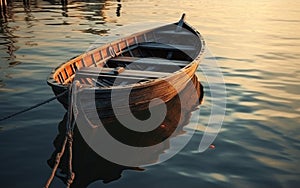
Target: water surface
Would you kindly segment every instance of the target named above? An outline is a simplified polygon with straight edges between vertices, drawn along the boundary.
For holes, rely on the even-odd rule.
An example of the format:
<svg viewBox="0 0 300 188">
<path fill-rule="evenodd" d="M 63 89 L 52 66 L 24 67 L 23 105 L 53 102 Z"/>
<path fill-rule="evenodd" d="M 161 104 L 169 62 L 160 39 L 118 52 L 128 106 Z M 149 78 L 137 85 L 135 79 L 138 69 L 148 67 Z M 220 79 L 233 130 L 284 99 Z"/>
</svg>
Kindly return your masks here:
<svg viewBox="0 0 300 188">
<path fill-rule="evenodd" d="M 94 41 L 106 41 L 117 36 L 112 30 L 133 25 L 132 30 L 142 30 L 146 22 L 176 22 L 184 11 L 187 15 L 187 21 L 202 33 L 205 38 L 209 51 L 215 58 L 224 76 L 227 92 L 227 109 L 222 129 L 214 143 L 216 148 L 200 153 L 195 152 L 203 134 L 202 129 L 206 126 L 210 113 L 211 99 L 208 91 L 201 109 L 199 129 L 185 148 L 173 158 L 161 164 L 148 167 L 143 172 L 131 171 L 123 171 L 122 178 L 105 185 L 105 187 L 220 187 L 296 187 L 300 182 L 300 156 L 300 112 L 299 99 L 300 57 L 299 1 L 265 0 L 249 2 L 238 0 L 223 1 L 209 0 L 200 1 L 196 0 L 176 2 L 170 0 L 92 1 L 69 1 L 68 5 L 61 5 L 61 1 L 46 1 L 38 0 L 25 3 L 15 0 L 1 9 L 0 29 L 0 95 L 1 117 L 51 97 L 53 93 L 46 83 L 46 78 L 53 68 L 70 58 L 84 52 Z M 58 133 L 57 127 L 66 112 L 59 103 L 55 101 L 32 111 L 0 123 L 0 187 L 41 187 L 51 173 L 47 161 L 54 150 L 52 142 Z M 209 90 L 207 81 L 200 70 L 198 75 L 206 90 Z M 52 187 L 64 187 L 62 181 L 55 177 Z M 88 187 L 99 187 L 104 186 L 101 181 L 96 181 Z M 202 62 L 203 66 L 211 61 L 210 55 Z"/>
</svg>

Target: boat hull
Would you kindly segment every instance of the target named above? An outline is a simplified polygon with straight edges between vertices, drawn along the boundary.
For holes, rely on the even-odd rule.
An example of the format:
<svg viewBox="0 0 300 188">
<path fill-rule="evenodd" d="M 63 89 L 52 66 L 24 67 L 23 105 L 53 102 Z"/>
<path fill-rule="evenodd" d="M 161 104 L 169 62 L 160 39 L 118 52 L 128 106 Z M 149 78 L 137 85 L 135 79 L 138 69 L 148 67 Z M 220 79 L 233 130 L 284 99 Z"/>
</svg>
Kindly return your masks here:
<svg viewBox="0 0 300 188">
<path fill-rule="evenodd" d="M 81 105 L 85 107 L 88 114 L 89 108 L 96 108 L 101 116 L 106 117 L 111 117 L 115 115 L 113 108 L 127 108 L 129 105 L 131 112 L 144 110 L 148 108 L 153 99 L 161 99 L 157 101 L 166 103 L 183 90 L 194 75 L 203 56 L 205 43 L 199 32 L 181 19 L 178 23 L 172 24 L 138 33 L 102 46 L 72 59 L 62 64 L 54 70 L 52 72 L 47 81 L 56 96 L 61 95 L 64 91 L 65 93 L 56 99 L 67 109 L 69 105 L 69 93 L 68 91 L 74 80 L 78 79 L 83 85 L 79 93 Z M 110 66 L 110 68 L 116 68 L 125 67 L 125 73 L 130 65 L 137 64 L 141 67 L 146 64 L 151 62 L 156 65 L 151 66 L 154 77 L 160 74 L 156 79 L 151 78 L 150 71 L 140 70 L 137 75 L 135 69 L 132 76 L 126 77 L 127 80 L 138 80 L 141 76 L 142 81 L 125 85 L 120 85 L 116 84 L 116 79 L 124 74 L 113 71 L 114 74 L 102 74 L 100 70 L 98 74 L 93 73 L 97 80 L 109 78 L 111 85 L 107 86 L 92 86 L 91 82 L 82 81 L 82 78 L 77 77 L 82 71 L 86 76 L 87 72 L 83 72 L 85 68 L 92 67 L 102 69 L 106 66 Z M 119 57 L 124 60 L 138 57 L 142 61 L 130 62 L 129 66 L 115 57 Z M 177 44 L 167 45 L 163 43 L 170 43 L 176 40 Z M 185 30 L 177 32 L 179 26 Z M 145 58 L 151 56 L 151 60 Z M 162 34 L 158 38 L 158 33 Z M 164 36 L 165 32 L 169 35 Z M 142 70 L 148 68 L 145 66 Z M 90 71 L 87 75 L 91 75 Z"/>
</svg>

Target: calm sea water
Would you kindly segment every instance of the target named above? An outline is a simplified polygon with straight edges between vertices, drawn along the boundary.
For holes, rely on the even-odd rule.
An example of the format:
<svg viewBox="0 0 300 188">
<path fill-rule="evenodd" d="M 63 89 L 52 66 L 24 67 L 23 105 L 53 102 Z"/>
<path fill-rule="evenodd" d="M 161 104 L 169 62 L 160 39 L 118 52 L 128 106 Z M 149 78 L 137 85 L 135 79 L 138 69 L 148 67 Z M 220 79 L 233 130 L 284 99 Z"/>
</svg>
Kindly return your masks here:
<svg viewBox="0 0 300 188">
<path fill-rule="evenodd" d="M 113 30 L 125 27 L 135 30 L 143 30 L 142 25 L 150 21 L 167 23 L 177 21 L 184 11 L 187 15 L 187 21 L 201 32 L 207 43 L 209 54 L 214 56 L 223 74 L 227 92 L 227 109 L 222 128 L 214 144 L 216 148 L 200 153 L 195 152 L 203 135 L 201 127 L 205 127 L 210 114 L 210 94 L 207 95 L 201 110 L 199 129 L 186 147 L 173 158 L 163 163 L 148 167 L 142 172 L 124 170 L 121 178 L 108 184 L 103 184 L 101 180 L 93 182 L 89 187 L 245 187 L 296 187 L 300 182 L 300 99 L 300 89 L 299 85 L 300 75 L 300 22 L 299 1 L 285 0 L 271 0 L 251 1 L 231 0 L 227 1 L 207 0 L 200 1 L 196 0 L 184 1 L 158 0 L 103 1 L 99 0 L 71 1 L 64 7 L 59 0 L 47 1 L 37 0 L 24 3 L 19 0 L 7 0 L 9 4 L 1 9 L 0 29 L 0 95 L 1 117 L 42 101 L 54 95 L 46 83 L 46 78 L 53 68 L 69 58 L 84 52 L 95 41 L 105 41 L 118 36 Z M 53 141 L 58 133 L 58 125 L 66 112 L 59 103 L 55 101 L 39 108 L 0 123 L 0 187 L 42 187 L 50 174 L 51 170 L 47 162 L 54 150 Z M 198 74 L 204 87 L 209 90 L 207 81 L 200 70 Z M 52 187 L 64 187 L 62 181 L 55 177 Z M 203 66 L 211 61 L 211 56 L 203 60 Z"/>
</svg>

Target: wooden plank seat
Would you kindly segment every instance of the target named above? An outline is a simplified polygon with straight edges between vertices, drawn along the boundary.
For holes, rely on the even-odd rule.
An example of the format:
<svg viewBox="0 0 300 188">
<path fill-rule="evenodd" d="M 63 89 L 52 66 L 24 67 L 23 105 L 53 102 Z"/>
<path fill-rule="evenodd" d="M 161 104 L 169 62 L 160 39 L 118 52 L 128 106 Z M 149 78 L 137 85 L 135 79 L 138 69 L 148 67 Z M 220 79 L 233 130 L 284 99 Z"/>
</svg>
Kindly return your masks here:
<svg viewBox="0 0 300 188">
<path fill-rule="evenodd" d="M 117 78 L 125 79 L 138 80 L 149 80 L 149 78 L 141 77 L 132 77 L 128 76 L 114 75 L 107 74 L 95 73 L 84 72 L 78 71 L 77 73 L 76 71 L 76 76 L 81 78 L 85 77 L 87 78 L 100 79 L 104 79 L 113 80 Z"/>
<path fill-rule="evenodd" d="M 122 68 L 125 70 L 119 71 L 117 70 L 121 68 L 120 67 L 115 68 L 108 68 L 88 67 L 84 67 L 82 68 L 76 72 L 76 79 L 79 79 L 81 83 L 85 84 L 103 86 L 101 87 L 116 85 L 114 82 L 118 78 L 119 83 L 116 84 L 118 85 L 122 85 L 144 81 L 147 81 L 152 79 L 156 79 L 162 77 L 169 76 L 170 74 L 171 73 L 158 72 L 139 70 L 129 70 Z"/>
<path fill-rule="evenodd" d="M 141 77 L 129 77 L 123 76 L 111 75 L 95 73 L 89 73 L 78 71 L 76 74 L 76 79 L 78 79 L 81 83 L 90 85 L 94 85 L 103 87 L 108 86 L 126 84 L 135 83 L 143 81 L 147 81 L 150 79 L 146 79 Z M 118 77 L 118 83 L 115 83 L 115 81 Z"/>
<path fill-rule="evenodd" d="M 139 48 L 146 49 L 155 49 L 159 50 L 174 51 L 193 51 L 196 49 L 192 46 L 186 45 L 167 44 L 159 43 L 152 42 L 150 43 L 140 43 L 139 46 L 138 44 Z"/>
<path fill-rule="evenodd" d="M 134 70 L 124 69 L 123 72 L 118 73 L 118 72 L 115 71 L 120 68 L 119 67 L 115 68 L 110 68 L 102 67 L 104 68 L 94 67 L 84 67 L 80 69 L 80 72 L 85 73 L 97 74 L 103 76 L 107 75 L 114 76 L 121 76 L 130 78 L 131 77 L 138 77 L 143 78 L 154 79 L 171 75 L 171 73 L 160 72 L 141 70 Z"/>
<path fill-rule="evenodd" d="M 187 61 L 173 60 L 168 60 L 160 58 L 145 58 L 135 57 L 121 56 L 117 56 L 119 57 L 112 58 L 108 60 L 107 64 L 110 65 L 117 64 L 122 64 L 127 65 L 133 63 L 137 63 L 137 64 L 153 66 L 159 65 L 166 66 L 177 66 L 181 68 L 186 66 L 186 65 L 191 62 Z"/>
</svg>

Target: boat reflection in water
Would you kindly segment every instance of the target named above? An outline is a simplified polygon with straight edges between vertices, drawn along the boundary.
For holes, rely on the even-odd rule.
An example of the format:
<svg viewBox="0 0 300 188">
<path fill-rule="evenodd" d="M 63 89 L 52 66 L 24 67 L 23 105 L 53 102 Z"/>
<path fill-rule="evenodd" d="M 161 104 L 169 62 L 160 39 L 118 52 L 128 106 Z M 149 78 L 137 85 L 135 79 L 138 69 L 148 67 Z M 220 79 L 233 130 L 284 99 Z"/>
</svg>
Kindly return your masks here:
<svg viewBox="0 0 300 188">
<path fill-rule="evenodd" d="M 170 137 L 181 135 L 185 133 L 183 127 L 189 124 L 192 112 L 196 110 L 201 103 L 203 98 L 203 87 L 195 75 L 180 94 L 180 100 L 178 95 L 166 103 L 167 109 L 166 117 L 160 126 L 152 131 L 148 132 L 132 132 L 128 129 L 125 128 L 117 121 L 112 122 L 110 119 L 107 124 L 103 124 L 106 129 L 113 137 L 119 141 L 129 145 L 140 147 L 148 146 L 157 144 L 165 140 Z M 137 167 L 131 167 L 119 165 L 109 161 L 100 156 L 91 149 L 84 140 L 75 126 L 73 140 L 73 156 L 72 167 L 75 174 L 75 178 L 71 186 L 72 187 L 86 187 L 90 184 L 96 181 L 101 180 L 106 183 L 119 179 L 123 170 L 132 170 L 141 171 L 144 169 Z M 55 161 L 56 154 L 61 150 L 61 146 L 65 137 L 66 129 L 67 115 L 65 115 L 63 120 L 59 123 L 58 127 L 59 133 L 54 141 L 55 150 L 49 160 L 47 161 L 50 167 L 53 168 Z M 141 156 L 145 162 L 145 164 L 155 163 L 159 160 L 159 156 L 171 147 L 169 141 L 160 150 L 146 156 Z M 68 169 L 69 159 L 66 152 L 62 157 L 59 167 L 61 171 L 61 176 L 57 174 L 56 176 L 65 182 Z M 146 112 L 140 112 L 134 115 L 140 117 L 150 112 L 144 111 Z M 198 93 L 195 93 L 195 88 Z"/>
</svg>

